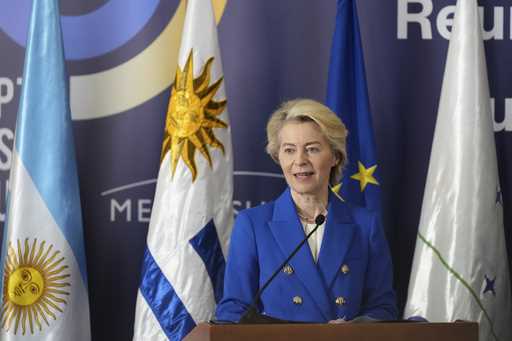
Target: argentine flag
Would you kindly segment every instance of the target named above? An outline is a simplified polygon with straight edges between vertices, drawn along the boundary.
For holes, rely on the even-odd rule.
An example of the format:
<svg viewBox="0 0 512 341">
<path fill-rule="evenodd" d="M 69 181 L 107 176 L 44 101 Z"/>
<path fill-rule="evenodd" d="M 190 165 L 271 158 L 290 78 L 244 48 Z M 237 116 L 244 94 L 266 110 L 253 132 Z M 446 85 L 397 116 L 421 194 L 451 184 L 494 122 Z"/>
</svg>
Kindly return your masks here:
<svg viewBox="0 0 512 341">
<path fill-rule="evenodd" d="M 10 189 L 2 250 L 2 299 L 0 340 L 63 340 L 90 340 L 89 304 L 88 300 L 86 268 L 80 200 L 70 111 L 69 106 L 68 79 L 65 68 L 58 0 L 34 0 L 26 52 L 22 92 L 19 106 L 10 178 Z"/>
<path fill-rule="evenodd" d="M 230 128 L 214 14 L 210 0 L 188 0 L 175 83 L 172 87 L 166 121 L 161 161 L 147 240 L 147 247 L 143 262 L 141 282 L 138 294 L 133 341 L 153 340 L 182 340 L 198 323 L 212 319 L 215 307 L 222 295 L 225 263 L 233 217 L 232 199 L 233 185 L 233 163 Z"/>
</svg>

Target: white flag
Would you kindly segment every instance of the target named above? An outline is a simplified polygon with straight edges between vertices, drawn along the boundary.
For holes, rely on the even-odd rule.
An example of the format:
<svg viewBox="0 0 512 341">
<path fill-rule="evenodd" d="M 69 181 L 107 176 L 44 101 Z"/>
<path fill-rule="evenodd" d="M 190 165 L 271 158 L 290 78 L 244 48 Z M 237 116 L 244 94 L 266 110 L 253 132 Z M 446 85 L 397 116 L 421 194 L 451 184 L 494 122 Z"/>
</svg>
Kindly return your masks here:
<svg viewBox="0 0 512 341">
<path fill-rule="evenodd" d="M 166 122 L 161 162 L 147 240 L 147 248 L 143 265 L 141 283 L 138 294 L 134 330 L 134 340 L 180 340 L 188 334 L 197 323 L 213 318 L 216 304 L 222 297 L 225 261 L 232 224 L 233 163 L 230 128 L 215 21 L 211 1 L 189 0 L 185 19 L 176 78 L 172 90 Z"/>
<path fill-rule="evenodd" d="M 456 9 L 454 25 L 450 41 L 427 179 L 425 188 L 419 230 L 404 317 L 421 316 L 433 322 L 452 321 L 459 319 L 479 322 L 480 340 L 512 340 L 511 327 L 511 298 L 508 266 L 503 225 L 503 208 L 499 183 L 495 143 L 493 131 L 485 56 L 476 0 L 458 0 Z"/>
</svg>

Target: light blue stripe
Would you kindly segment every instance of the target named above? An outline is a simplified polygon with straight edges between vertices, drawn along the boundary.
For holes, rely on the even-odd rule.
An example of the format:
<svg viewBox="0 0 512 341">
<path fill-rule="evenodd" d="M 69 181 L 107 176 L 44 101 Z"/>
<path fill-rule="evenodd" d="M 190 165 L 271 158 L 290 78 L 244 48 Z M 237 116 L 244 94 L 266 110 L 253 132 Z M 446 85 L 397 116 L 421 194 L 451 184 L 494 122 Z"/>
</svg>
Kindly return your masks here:
<svg viewBox="0 0 512 341">
<path fill-rule="evenodd" d="M 22 92 L 20 101 L 16 131 L 15 147 L 23 163 L 50 212 L 69 243 L 79 265 L 85 286 L 87 287 L 86 266 L 80 201 L 72 125 L 69 104 L 69 94 L 68 77 L 65 69 L 58 0 L 34 0 L 25 60 Z"/>
<path fill-rule="evenodd" d="M 0 287 L 0 302 L 4 302 L 3 292 L 4 294 L 4 281 L 5 261 L 8 250 L 7 230 L 8 222 L 8 217 L 6 213 L 6 217 L 4 223 L 3 233 L 2 246 L 0 260 L 0 264 L 1 268 L 0 272 L 1 276 Z M 9 207 L 10 198 L 10 194 L 11 193 L 7 192 L 6 197 L 6 207 Z"/>
<path fill-rule="evenodd" d="M 194 321 L 180 299 L 176 294 L 174 289 L 161 270 L 148 249 L 146 249 L 143 262 L 142 273 L 142 279 L 140 287 L 140 291 L 159 323 L 161 328 L 169 340 L 181 340 L 196 326 Z"/>
</svg>

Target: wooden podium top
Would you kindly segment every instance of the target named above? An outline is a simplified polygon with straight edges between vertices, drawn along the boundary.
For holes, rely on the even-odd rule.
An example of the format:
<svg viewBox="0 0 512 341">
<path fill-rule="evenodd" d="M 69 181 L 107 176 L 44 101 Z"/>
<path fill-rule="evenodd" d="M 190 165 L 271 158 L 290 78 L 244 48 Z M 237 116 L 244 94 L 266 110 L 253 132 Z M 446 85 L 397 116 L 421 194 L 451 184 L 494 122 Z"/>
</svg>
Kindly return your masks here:
<svg viewBox="0 0 512 341">
<path fill-rule="evenodd" d="M 205 323 L 201 323 L 183 340 L 188 341 L 276 341 L 280 340 L 309 341 L 330 341 L 337 340 L 366 341 L 385 341 L 389 340 L 398 341 L 478 341 L 478 324 L 474 322 L 432 323 L 382 323 L 326 324 L 280 324 L 258 325 L 217 325 Z"/>
</svg>

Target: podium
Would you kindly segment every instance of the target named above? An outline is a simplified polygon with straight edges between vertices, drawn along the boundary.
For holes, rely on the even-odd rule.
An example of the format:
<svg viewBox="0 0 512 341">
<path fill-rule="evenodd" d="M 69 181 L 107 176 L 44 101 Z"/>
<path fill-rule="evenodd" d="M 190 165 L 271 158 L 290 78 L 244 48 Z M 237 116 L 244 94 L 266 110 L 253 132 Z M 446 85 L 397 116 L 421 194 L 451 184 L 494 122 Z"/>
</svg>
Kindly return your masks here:
<svg viewBox="0 0 512 341">
<path fill-rule="evenodd" d="M 204 323 L 198 324 L 187 336 L 184 341 L 283 341 L 287 340 L 300 341 L 338 341 L 342 340 L 359 341 L 462 341 L 478 341 L 478 324 L 474 322 L 432 323 L 409 323 L 393 322 L 389 323 L 379 322 L 380 323 L 338 324 L 289 324 L 231 325 L 219 325 Z"/>
</svg>

